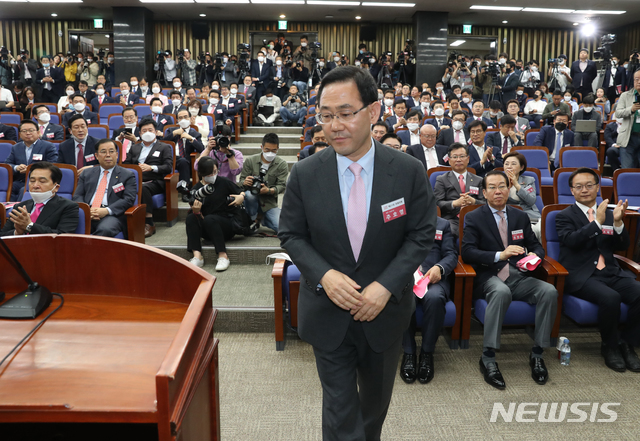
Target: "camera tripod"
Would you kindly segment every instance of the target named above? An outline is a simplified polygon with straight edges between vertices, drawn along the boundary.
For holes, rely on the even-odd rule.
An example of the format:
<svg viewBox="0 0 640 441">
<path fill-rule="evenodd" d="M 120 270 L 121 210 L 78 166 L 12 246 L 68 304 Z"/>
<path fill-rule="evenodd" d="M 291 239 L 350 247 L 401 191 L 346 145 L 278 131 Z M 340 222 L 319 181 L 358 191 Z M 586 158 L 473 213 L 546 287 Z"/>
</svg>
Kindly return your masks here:
<svg viewBox="0 0 640 441">
<path fill-rule="evenodd" d="M 378 74 L 378 82 L 377 80 L 378 87 L 384 90 L 385 89 L 393 88 L 393 83 L 389 69 L 387 65 L 383 64 Z"/>
</svg>

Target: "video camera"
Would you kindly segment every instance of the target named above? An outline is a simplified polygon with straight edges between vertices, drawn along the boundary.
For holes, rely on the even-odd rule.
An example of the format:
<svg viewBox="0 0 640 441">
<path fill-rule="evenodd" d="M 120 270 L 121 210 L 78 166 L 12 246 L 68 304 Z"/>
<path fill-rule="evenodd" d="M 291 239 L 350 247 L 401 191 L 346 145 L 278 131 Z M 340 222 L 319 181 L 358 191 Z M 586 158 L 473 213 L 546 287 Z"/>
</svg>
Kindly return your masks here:
<svg viewBox="0 0 640 441">
<path fill-rule="evenodd" d="M 164 64 L 165 58 L 166 56 L 170 56 L 172 54 L 168 51 L 159 50 L 157 51 L 156 60 L 160 66 L 161 65 Z"/>
<path fill-rule="evenodd" d="M 397 56 L 399 64 L 401 65 L 405 65 L 414 62 L 415 58 L 415 57 L 412 51 L 400 51 L 402 52 L 398 52 Z"/>
<path fill-rule="evenodd" d="M 259 195 L 261 187 L 261 183 L 266 185 L 266 181 L 265 177 L 267 172 L 267 169 L 263 166 L 262 165 L 259 171 L 259 176 L 253 176 L 253 182 L 250 189 L 251 194 L 255 196 Z"/>
<path fill-rule="evenodd" d="M 184 50 L 180 49 L 177 49 L 176 52 L 176 54 L 178 58 L 178 62 L 180 63 L 184 62 Z"/>
<path fill-rule="evenodd" d="M 20 52 L 20 57 L 23 61 L 26 60 L 27 55 L 28 51 L 24 49 L 20 49 L 19 54 Z"/>
<path fill-rule="evenodd" d="M 616 43 L 616 34 L 606 34 L 601 37 L 600 45 L 594 52 L 594 58 L 601 59 L 605 62 L 609 62 L 613 54 L 610 46 Z"/>
<path fill-rule="evenodd" d="M 8 59 L 8 54 L 10 53 L 5 46 L 0 46 L 0 59 L 4 60 L 2 61 L 7 61 Z"/>
</svg>

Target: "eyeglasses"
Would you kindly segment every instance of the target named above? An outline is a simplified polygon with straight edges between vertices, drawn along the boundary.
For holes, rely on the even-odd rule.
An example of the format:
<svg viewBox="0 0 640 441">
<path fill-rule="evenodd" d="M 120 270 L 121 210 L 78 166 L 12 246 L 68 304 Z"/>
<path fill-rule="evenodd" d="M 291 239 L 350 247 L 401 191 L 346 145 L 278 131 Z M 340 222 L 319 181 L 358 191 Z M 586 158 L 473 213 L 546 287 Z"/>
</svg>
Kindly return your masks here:
<svg viewBox="0 0 640 441">
<path fill-rule="evenodd" d="M 39 130 L 31 129 L 23 129 L 25 130 L 20 130 L 20 134 L 21 133 L 29 134 L 37 132 Z"/>
<path fill-rule="evenodd" d="M 571 188 L 579 192 L 580 191 L 584 188 L 585 188 L 590 191 L 591 190 L 599 184 L 591 183 L 590 183 L 585 185 L 579 184 L 572 187 Z"/>
<path fill-rule="evenodd" d="M 502 191 L 506 190 L 508 187 L 505 185 L 501 185 L 497 187 L 493 186 L 491 186 L 487 187 L 487 190 L 492 192 L 497 190 L 498 189 Z"/>
<path fill-rule="evenodd" d="M 330 124 L 334 117 L 341 123 L 349 123 L 353 121 L 355 117 L 355 115 L 368 107 L 368 105 L 366 105 L 360 109 L 356 111 L 346 110 L 338 111 L 335 115 L 327 112 L 325 113 L 320 113 L 316 115 L 316 120 L 321 124 Z"/>
<path fill-rule="evenodd" d="M 485 132 L 482 130 L 475 130 L 468 132 L 472 135 L 479 134 L 481 134 Z"/>
<path fill-rule="evenodd" d="M 468 157 L 468 155 L 467 155 L 458 155 L 454 156 L 452 156 L 449 158 L 453 160 L 464 159 Z"/>
</svg>

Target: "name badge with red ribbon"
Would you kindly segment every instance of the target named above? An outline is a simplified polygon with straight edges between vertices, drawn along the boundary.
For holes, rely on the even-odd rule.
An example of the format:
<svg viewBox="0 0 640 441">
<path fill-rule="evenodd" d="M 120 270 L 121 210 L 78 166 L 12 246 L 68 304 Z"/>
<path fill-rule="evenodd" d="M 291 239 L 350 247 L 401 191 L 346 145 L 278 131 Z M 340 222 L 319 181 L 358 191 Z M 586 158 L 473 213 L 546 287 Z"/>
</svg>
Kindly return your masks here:
<svg viewBox="0 0 640 441">
<path fill-rule="evenodd" d="M 532 186 L 528 186 L 526 189 L 526 192 L 529 193 L 533 193 L 535 191 L 533 187 Z"/>
<path fill-rule="evenodd" d="M 87 125 L 91 125 L 92 124 L 91 119 L 87 119 L 87 121 L 86 119 Z"/>
<path fill-rule="evenodd" d="M 166 124 L 167 122 L 167 120 L 166 119 L 162 119 L 161 122 L 162 124 Z"/>
<path fill-rule="evenodd" d="M 216 112 L 220 114 L 223 113 L 223 110 L 219 109 L 216 111 Z"/>
<path fill-rule="evenodd" d="M 614 231 L 613 226 L 603 225 L 602 226 L 602 233 L 605 235 L 613 235 L 614 233 Z"/>
<path fill-rule="evenodd" d="M 523 240 L 524 238 L 523 230 L 521 228 L 520 230 L 516 230 L 512 231 L 512 240 Z"/>
<path fill-rule="evenodd" d="M 235 104 L 231 103 L 227 106 L 230 108 L 234 108 L 234 105 Z"/>
<path fill-rule="evenodd" d="M 383 218 L 385 223 L 406 215 L 406 210 L 404 198 L 400 198 L 387 204 L 382 205 Z"/>
<path fill-rule="evenodd" d="M 41 154 L 33 154 L 32 156 L 32 160 L 35 161 L 41 161 L 43 159 L 43 155 Z"/>
<path fill-rule="evenodd" d="M 95 158 L 94 154 L 89 154 L 91 155 L 85 155 L 85 160 L 86 162 L 90 162 L 95 160 Z"/>
<path fill-rule="evenodd" d="M 5 134 L 4 133 L 0 133 L 0 138 L 4 138 L 5 136 Z"/>
<path fill-rule="evenodd" d="M 154 157 L 160 157 L 160 153 L 161 153 L 160 151 L 156 151 L 151 155 Z"/>
<path fill-rule="evenodd" d="M 56 135 L 53 133 L 48 133 L 47 136 L 47 138 L 51 139 L 52 138 Z"/>
<path fill-rule="evenodd" d="M 444 158 L 443 156 L 443 160 L 446 164 L 447 163 L 449 162 L 449 158 L 448 154 L 445 154 Z"/>
<path fill-rule="evenodd" d="M 479 188 L 474 186 L 470 186 L 469 189 L 469 193 L 473 195 L 478 195 L 479 193 Z"/>
<path fill-rule="evenodd" d="M 120 192 L 124 190 L 124 185 L 121 183 L 115 184 L 112 188 L 114 192 L 115 193 L 116 193 Z"/>
<path fill-rule="evenodd" d="M 435 235 L 435 240 L 442 240 L 442 230 L 436 230 Z"/>
</svg>

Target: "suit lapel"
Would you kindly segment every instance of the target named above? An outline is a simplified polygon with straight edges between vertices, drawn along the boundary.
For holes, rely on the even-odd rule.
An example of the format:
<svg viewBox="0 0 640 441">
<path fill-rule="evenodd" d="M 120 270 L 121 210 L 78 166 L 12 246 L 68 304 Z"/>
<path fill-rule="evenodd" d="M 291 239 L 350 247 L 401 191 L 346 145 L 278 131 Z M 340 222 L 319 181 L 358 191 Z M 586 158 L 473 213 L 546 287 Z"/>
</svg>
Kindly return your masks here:
<svg viewBox="0 0 640 441">
<path fill-rule="evenodd" d="M 575 202 L 572 206 L 573 213 L 573 217 L 576 219 L 579 224 L 580 228 L 588 224 L 589 222 L 583 211 L 579 208 Z"/>
<path fill-rule="evenodd" d="M 108 203 L 109 201 L 114 194 L 113 187 L 116 185 L 121 182 L 120 176 L 121 172 L 121 168 L 117 165 L 113 168 L 107 190 L 107 199 Z"/>
<path fill-rule="evenodd" d="M 41 224 L 45 224 L 44 223 L 51 215 L 55 210 L 59 200 L 59 196 L 55 195 L 45 205 L 42 210 L 35 223 Z"/>
<path fill-rule="evenodd" d="M 447 172 L 450 183 L 457 191 L 458 193 L 458 195 L 462 193 L 461 188 L 458 181 L 455 176 L 454 172 L 452 171 L 448 172 Z"/>
<path fill-rule="evenodd" d="M 87 187 L 85 193 L 85 199 L 87 204 L 89 204 L 91 199 L 97 188 L 98 182 L 100 175 L 100 166 L 94 167 L 82 173 L 92 173 L 88 175 L 89 179 L 87 179 Z"/>
<path fill-rule="evenodd" d="M 504 246 L 496 223 L 495 218 L 489 206 L 490 205 L 485 205 L 480 209 L 484 211 L 487 224 L 489 229 L 494 236 L 502 250 L 504 250 Z M 510 220 L 511 219 L 511 216 L 507 215 Z M 509 229 L 509 219 L 507 223 Z"/>
</svg>

